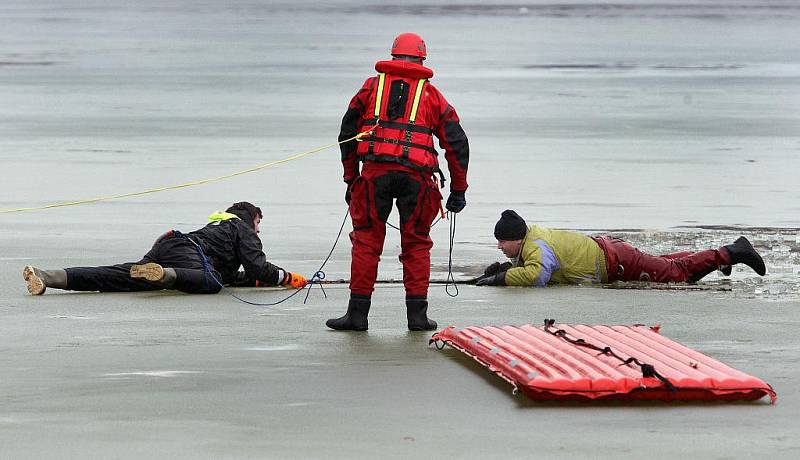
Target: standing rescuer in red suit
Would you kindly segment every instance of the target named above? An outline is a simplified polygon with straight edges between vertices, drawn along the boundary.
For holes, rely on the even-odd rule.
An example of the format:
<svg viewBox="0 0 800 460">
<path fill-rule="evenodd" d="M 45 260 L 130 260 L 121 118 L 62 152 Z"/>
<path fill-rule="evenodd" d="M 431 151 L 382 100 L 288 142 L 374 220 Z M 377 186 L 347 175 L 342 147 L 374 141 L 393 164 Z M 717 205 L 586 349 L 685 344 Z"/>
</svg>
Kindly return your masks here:
<svg viewBox="0 0 800 460">
<path fill-rule="evenodd" d="M 345 198 L 350 207 L 353 230 L 350 234 L 352 249 L 350 300 L 346 314 L 340 318 L 327 320 L 327 326 L 336 330 L 368 330 L 367 319 L 386 231 L 386 222 L 394 200 L 400 216 L 401 248 L 408 326 L 411 331 L 435 330 L 438 324 L 427 317 L 427 295 L 430 273 L 430 249 L 434 245 L 429 235 L 431 225 L 441 208 L 442 197 L 436 178 L 444 182 L 433 141 L 434 134 L 445 153 L 451 180 L 446 208 L 453 213 L 459 213 L 466 205 L 467 175 L 469 155 L 468 141 L 455 110 L 429 81 L 434 72 L 421 64 L 426 57 L 426 45 L 420 36 L 404 32 L 395 39 L 391 49 L 392 60 L 376 62 L 377 76 L 370 77 L 352 99 L 342 121 L 339 141 L 347 139 L 365 131 L 372 131 L 358 141 L 347 142 L 341 146 L 344 180 L 348 185 Z"/>
</svg>

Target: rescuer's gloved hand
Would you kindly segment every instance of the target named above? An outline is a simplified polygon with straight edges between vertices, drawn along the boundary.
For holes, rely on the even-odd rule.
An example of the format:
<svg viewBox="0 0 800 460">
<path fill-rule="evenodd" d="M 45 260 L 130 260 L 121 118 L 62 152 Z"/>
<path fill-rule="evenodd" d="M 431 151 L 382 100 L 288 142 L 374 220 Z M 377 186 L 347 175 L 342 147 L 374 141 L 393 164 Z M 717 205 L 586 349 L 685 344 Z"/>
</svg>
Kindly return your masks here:
<svg viewBox="0 0 800 460">
<path fill-rule="evenodd" d="M 284 278 L 280 284 L 283 286 L 295 288 L 299 289 L 305 287 L 308 283 L 307 279 L 303 276 L 299 274 L 290 272 L 286 272 Z"/>
<path fill-rule="evenodd" d="M 345 201 L 348 205 L 349 206 L 351 198 L 352 190 L 352 186 L 354 182 L 354 180 L 349 180 L 351 181 L 346 181 L 347 187 L 345 195 Z"/>
<path fill-rule="evenodd" d="M 488 276 L 497 274 L 498 272 L 505 271 L 512 267 L 512 262 L 505 262 L 501 264 L 500 262 L 495 262 L 486 268 L 484 272 L 484 276 Z"/>
<path fill-rule="evenodd" d="M 451 191 L 446 203 L 446 209 L 454 213 L 459 213 L 466 206 L 465 193 L 464 191 L 459 192 Z"/>
<path fill-rule="evenodd" d="M 480 280 L 475 284 L 478 286 L 506 286 L 505 279 L 506 275 L 506 271 L 502 271 L 487 277 Z"/>
</svg>

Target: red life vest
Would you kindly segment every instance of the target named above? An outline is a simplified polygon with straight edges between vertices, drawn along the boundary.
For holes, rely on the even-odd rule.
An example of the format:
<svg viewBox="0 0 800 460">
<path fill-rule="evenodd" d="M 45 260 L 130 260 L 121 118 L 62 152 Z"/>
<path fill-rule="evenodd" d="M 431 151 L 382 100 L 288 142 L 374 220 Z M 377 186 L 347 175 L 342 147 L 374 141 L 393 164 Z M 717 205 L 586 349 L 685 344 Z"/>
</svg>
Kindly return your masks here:
<svg viewBox="0 0 800 460">
<path fill-rule="evenodd" d="M 438 171 L 438 154 L 434 147 L 432 134 L 433 130 L 428 121 L 436 118 L 427 114 L 428 106 L 422 102 L 428 80 L 434 73 L 421 65 L 403 61 L 381 61 L 376 64 L 376 69 L 380 72 L 369 98 L 362 123 L 364 129 L 375 126 L 372 133 L 361 139 L 357 149 L 359 161 L 393 162 L 422 171 Z"/>
</svg>

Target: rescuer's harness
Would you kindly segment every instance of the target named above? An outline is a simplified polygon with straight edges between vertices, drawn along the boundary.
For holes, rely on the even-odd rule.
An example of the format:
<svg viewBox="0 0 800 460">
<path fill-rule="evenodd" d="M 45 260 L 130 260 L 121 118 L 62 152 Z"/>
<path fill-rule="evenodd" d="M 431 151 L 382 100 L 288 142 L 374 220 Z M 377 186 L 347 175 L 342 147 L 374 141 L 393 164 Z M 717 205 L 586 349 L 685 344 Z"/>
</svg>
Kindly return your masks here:
<svg viewBox="0 0 800 460">
<path fill-rule="evenodd" d="M 405 116 L 389 119 L 388 108 L 392 101 L 387 101 L 384 108 L 384 97 L 385 87 L 395 81 L 399 81 L 399 89 L 397 97 L 401 99 L 404 95 L 403 86 L 407 84 L 404 80 L 387 77 L 386 73 L 379 72 L 373 116 L 363 120 L 363 125 L 370 133 L 358 140 L 365 142 L 364 146 L 359 145 L 357 155 L 359 161 L 364 161 L 396 163 L 422 173 L 439 175 L 441 187 L 444 187 L 444 176 L 438 165 L 438 153 L 433 146 L 433 129 L 416 123 L 421 97 L 428 78 L 417 79 L 411 108 L 407 119 Z"/>
</svg>

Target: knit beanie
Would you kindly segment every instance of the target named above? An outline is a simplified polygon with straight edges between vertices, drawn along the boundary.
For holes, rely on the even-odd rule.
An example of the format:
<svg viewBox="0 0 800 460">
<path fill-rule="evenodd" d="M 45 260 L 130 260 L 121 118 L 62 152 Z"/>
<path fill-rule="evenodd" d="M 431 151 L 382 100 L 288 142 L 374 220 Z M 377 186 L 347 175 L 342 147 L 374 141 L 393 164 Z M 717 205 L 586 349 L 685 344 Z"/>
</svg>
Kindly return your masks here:
<svg viewBox="0 0 800 460">
<path fill-rule="evenodd" d="M 524 238 L 527 232 L 527 225 L 524 219 L 512 210 L 506 210 L 502 212 L 501 216 L 496 225 L 494 231 L 494 235 L 497 240 L 511 241 L 520 240 Z"/>
</svg>

